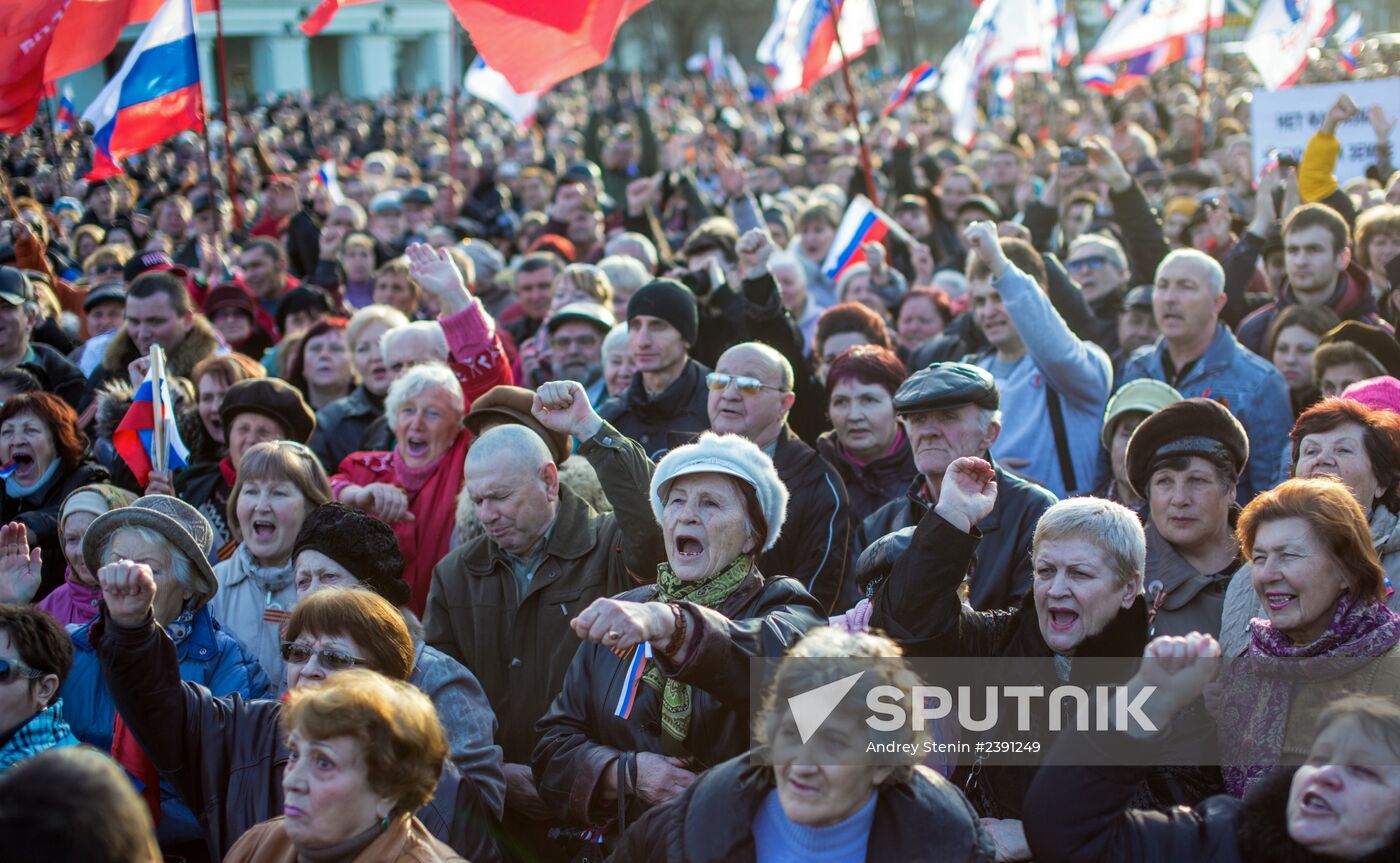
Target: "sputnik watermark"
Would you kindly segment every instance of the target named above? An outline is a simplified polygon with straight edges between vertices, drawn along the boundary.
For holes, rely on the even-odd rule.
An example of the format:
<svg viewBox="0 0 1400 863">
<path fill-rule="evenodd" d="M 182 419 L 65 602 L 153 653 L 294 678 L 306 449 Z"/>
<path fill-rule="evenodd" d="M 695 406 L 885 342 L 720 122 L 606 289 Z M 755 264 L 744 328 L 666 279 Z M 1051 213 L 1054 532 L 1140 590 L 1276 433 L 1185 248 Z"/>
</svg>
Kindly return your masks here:
<svg viewBox="0 0 1400 863">
<path fill-rule="evenodd" d="M 1018 685 L 982 687 L 980 716 L 973 686 L 956 686 L 956 696 L 943 686 L 916 686 L 908 693 L 896 686 L 881 685 L 870 688 L 866 697 L 866 706 L 874 714 L 865 721 L 873 731 L 892 732 L 908 725 L 915 731 L 925 731 L 934 723 L 956 715 L 958 727 L 968 732 L 983 732 L 998 729 L 1025 733 L 1032 730 L 1032 715 L 1046 716 L 1048 731 L 1113 731 L 1154 733 L 1158 730 L 1142 709 L 1157 688 L 1147 685 L 1133 692 L 1127 686 L 1096 686 L 1091 693 L 1083 687 L 1066 684 L 1047 691 L 1043 686 Z M 1002 723 L 1001 706 L 1004 701 L 1015 701 L 1014 725 Z M 903 704 L 907 694 L 915 707 L 907 710 Z M 1045 704 L 1043 709 L 1035 710 L 1037 702 Z"/>
</svg>

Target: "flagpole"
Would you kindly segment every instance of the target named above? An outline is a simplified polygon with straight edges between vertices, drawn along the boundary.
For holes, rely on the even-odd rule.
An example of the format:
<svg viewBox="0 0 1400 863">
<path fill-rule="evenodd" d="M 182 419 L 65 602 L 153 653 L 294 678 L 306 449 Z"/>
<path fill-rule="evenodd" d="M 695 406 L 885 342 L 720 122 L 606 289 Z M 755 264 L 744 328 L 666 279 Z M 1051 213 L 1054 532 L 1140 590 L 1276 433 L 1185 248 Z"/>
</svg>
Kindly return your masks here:
<svg viewBox="0 0 1400 863">
<path fill-rule="evenodd" d="M 163 350 L 159 344 L 153 344 L 150 349 L 151 366 L 149 379 L 152 383 L 151 394 L 153 411 L 151 460 L 153 472 L 165 473 L 168 468 L 168 453 L 166 444 L 164 414 L 166 407 L 163 402 L 162 383 L 165 379 L 165 360 Z"/>
<path fill-rule="evenodd" d="M 1208 96 L 1207 78 L 1210 67 L 1209 55 L 1213 13 L 1217 0 L 1207 0 L 1207 12 L 1203 31 L 1202 54 L 1202 68 L 1198 92 L 1197 122 L 1194 139 L 1193 150 L 1193 164 L 1198 162 L 1202 152 L 1204 132 L 1204 118 Z"/>
<path fill-rule="evenodd" d="M 60 181 L 62 178 L 62 173 L 56 141 L 56 126 L 52 103 L 52 99 L 58 97 L 57 96 L 45 97 L 43 101 L 48 122 L 48 132 L 50 157 L 54 164 L 55 170 L 59 172 Z"/>
<path fill-rule="evenodd" d="M 842 74 L 848 97 L 852 123 L 856 132 L 859 148 L 860 162 L 867 189 L 867 195 L 876 207 L 880 206 L 878 191 L 874 179 L 872 163 L 860 120 L 857 100 L 849 69 L 849 62 L 839 32 L 840 3 L 830 3 L 830 10 L 835 36 L 835 41 L 840 55 Z"/>
<path fill-rule="evenodd" d="M 235 227 L 239 229 L 243 228 L 243 215 L 239 204 L 232 144 L 232 137 L 229 108 L 229 97 L 222 9 L 222 0 L 214 0 L 214 5 L 216 20 L 216 61 L 219 81 L 221 114 L 224 127 L 224 155 L 228 189 L 228 195 L 233 214 Z M 215 220 L 220 222 L 215 209 Z"/>
</svg>

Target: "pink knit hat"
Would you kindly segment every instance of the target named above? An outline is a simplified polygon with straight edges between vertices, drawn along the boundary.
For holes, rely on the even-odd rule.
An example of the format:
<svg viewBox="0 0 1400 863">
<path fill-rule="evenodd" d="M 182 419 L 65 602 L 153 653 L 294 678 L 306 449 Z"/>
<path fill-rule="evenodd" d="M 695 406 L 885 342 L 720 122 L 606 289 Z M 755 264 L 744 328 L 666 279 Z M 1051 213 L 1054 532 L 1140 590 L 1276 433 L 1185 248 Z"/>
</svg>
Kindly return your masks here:
<svg viewBox="0 0 1400 863">
<path fill-rule="evenodd" d="M 1344 389 L 1342 397 L 1356 401 L 1369 408 L 1387 410 L 1400 415 L 1400 380 L 1390 376 L 1379 376 L 1355 382 Z"/>
</svg>

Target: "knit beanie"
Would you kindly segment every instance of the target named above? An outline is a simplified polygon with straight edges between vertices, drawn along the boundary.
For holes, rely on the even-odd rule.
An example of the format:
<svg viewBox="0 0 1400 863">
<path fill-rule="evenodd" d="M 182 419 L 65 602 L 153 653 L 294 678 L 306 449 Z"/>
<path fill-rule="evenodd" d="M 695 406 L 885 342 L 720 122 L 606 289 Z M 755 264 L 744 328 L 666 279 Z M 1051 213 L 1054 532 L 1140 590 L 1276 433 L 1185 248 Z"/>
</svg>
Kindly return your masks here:
<svg viewBox="0 0 1400 863">
<path fill-rule="evenodd" d="M 665 495 L 670 482 L 683 476 L 699 473 L 717 473 L 734 477 L 752 488 L 767 529 L 762 548 L 766 553 L 777 542 L 785 519 L 789 495 L 769 456 L 751 441 L 738 435 L 704 432 L 695 443 L 673 449 L 658 463 L 652 479 L 650 492 L 653 511 L 658 523 L 662 522 Z"/>
<path fill-rule="evenodd" d="M 293 560 L 304 550 L 317 551 L 344 567 L 362 583 L 398 608 L 408 603 L 412 592 L 402 576 L 405 564 L 394 530 L 378 518 L 339 503 L 327 503 L 313 509 L 306 517 L 294 541 Z"/>
<path fill-rule="evenodd" d="M 676 280 L 663 278 L 654 280 L 636 291 L 630 299 L 627 308 L 627 319 L 629 323 L 637 316 L 644 315 L 659 318 L 678 330 L 688 345 L 693 346 L 697 343 L 698 331 L 698 308 L 695 296 L 686 286 Z"/>
<path fill-rule="evenodd" d="M 1360 403 L 1373 410 L 1378 409 L 1387 410 L 1400 415 L 1400 380 L 1389 376 L 1379 376 L 1358 381 L 1345 388 L 1341 395 L 1344 398 Z"/>
</svg>

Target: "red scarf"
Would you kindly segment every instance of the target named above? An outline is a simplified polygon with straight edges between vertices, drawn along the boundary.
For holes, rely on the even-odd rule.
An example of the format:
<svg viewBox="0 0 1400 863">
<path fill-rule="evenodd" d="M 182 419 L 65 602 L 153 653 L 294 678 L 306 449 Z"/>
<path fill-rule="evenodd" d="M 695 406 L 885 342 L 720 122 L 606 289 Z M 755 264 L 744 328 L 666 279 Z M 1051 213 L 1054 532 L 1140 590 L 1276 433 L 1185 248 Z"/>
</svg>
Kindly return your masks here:
<svg viewBox="0 0 1400 863">
<path fill-rule="evenodd" d="M 159 773 L 138 743 L 119 713 L 114 712 L 114 717 L 111 755 L 128 773 L 141 783 L 141 794 L 151 813 L 154 822 L 157 826 L 160 821 L 160 802 Z"/>
<path fill-rule="evenodd" d="M 412 590 L 408 608 L 421 617 L 424 612 L 434 566 L 448 553 L 455 522 L 456 500 L 463 486 L 465 456 L 472 435 L 464 429 L 446 453 L 432 464 L 423 468 L 412 468 L 403 464 L 397 449 L 391 454 L 391 463 L 396 475 L 396 483 L 408 493 L 410 511 L 415 518 L 397 522 L 392 525 L 405 558 L 405 578 Z"/>
</svg>

